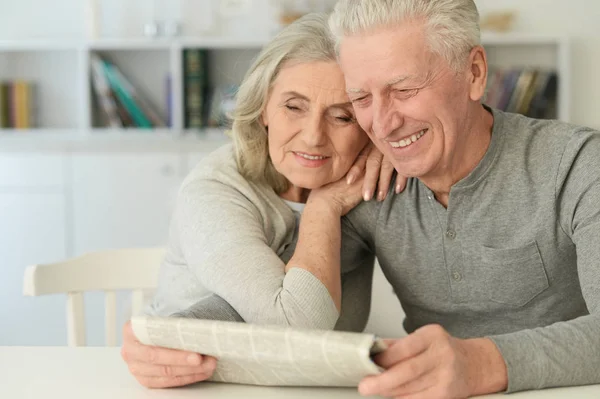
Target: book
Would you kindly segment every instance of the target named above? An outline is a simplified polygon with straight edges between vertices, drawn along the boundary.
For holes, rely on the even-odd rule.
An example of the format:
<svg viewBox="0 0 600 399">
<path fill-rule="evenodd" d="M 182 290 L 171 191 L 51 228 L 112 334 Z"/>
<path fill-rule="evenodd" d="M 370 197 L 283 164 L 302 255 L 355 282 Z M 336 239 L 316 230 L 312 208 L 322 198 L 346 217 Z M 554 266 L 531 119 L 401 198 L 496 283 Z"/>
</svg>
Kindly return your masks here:
<svg viewBox="0 0 600 399">
<path fill-rule="evenodd" d="M 122 75 L 118 73 L 117 68 L 111 63 L 106 60 L 102 60 L 103 71 L 108 81 L 118 100 L 124 107 L 133 120 L 136 126 L 142 128 L 152 128 L 152 124 L 149 119 L 144 113 L 134 98 L 133 93 L 129 92 L 130 87 L 121 80 Z"/>
<path fill-rule="evenodd" d="M 117 104 L 105 75 L 104 74 L 102 60 L 97 54 L 91 54 L 90 58 L 91 65 L 92 85 L 107 125 L 114 128 L 124 127 L 124 125 L 117 109 Z"/>
<path fill-rule="evenodd" d="M 33 82 L 22 80 L 14 80 L 0 83 L 0 128 L 23 129 L 28 129 L 36 126 L 36 120 L 37 104 L 35 100 L 36 94 L 36 86 Z"/>
<path fill-rule="evenodd" d="M 129 81 L 118 68 L 113 65 L 113 70 L 116 77 L 124 89 L 128 94 L 136 103 L 144 114 L 151 122 L 153 127 L 164 127 L 167 125 L 165 123 L 154 106 L 147 100 L 139 92 Z"/>
<path fill-rule="evenodd" d="M 380 374 L 383 370 L 372 361 L 372 356 L 387 349 L 384 341 L 372 334 L 322 330 L 313 330 L 220 321 L 173 317 L 136 316 L 131 319 L 132 328 L 137 340 L 146 345 L 190 351 L 215 357 L 217 361 L 217 367 L 209 381 L 266 386 L 321 386 L 354 387 L 366 376 Z"/>
<path fill-rule="evenodd" d="M 535 118 L 547 118 L 554 119 L 557 115 L 557 74 L 553 71 L 547 71 L 543 69 L 527 67 L 527 68 L 494 69 L 490 71 L 484 102 L 490 106 L 505 111 L 518 113 Z"/>
<path fill-rule="evenodd" d="M 183 54 L 184 104 L 184 124 L 185 128 L 194 129 L 201 129 L 207 125 L 206 117 L 206 110 L 207 104 L 206 97 L 208 89 L 208 54 L 206 50 L 198 49 L 185 49 Z"/>
<path fill-rule="evenodd" d="M 10 113 L 9 104 L 10 99 L 9 95 L 8 84 L 4 82 L 0 82 L 0 128 L 9 128 L 10 124 L 9 113 Z"/>
<path fill-rule="evenodd" d="M 172 78 L 170 74 L 167 74 L 165 81 L 166 102 L 167 116 L 167 127 L 173 127 L 173 97 L 172 90 L 173 92 L 172 82 Z"/>
<path fill-rule="evenodd" d="M 528 111 L 528 115 L 535 118 L 548 118 L 552 119 L 556 117 L 557 113 L 556 107 L 558 84 L 558 74 L 552 71 L 544 71 L 536 83 L 535 94 L 531 102 L 530 108 Z"/>
</svg>

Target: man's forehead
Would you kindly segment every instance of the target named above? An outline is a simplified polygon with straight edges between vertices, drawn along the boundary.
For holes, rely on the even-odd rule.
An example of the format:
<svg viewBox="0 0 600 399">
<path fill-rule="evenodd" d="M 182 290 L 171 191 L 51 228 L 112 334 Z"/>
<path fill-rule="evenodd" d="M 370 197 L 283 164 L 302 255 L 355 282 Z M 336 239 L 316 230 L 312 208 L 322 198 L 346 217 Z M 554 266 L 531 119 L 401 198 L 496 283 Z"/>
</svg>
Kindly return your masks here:
<svg viewBox="0 0 600 399">
<path fill-rule="evenodd" d="M 409 84 L 419 82 L 425 79 L 427 74 L 424 70 L 422 74 L 402 74 L 394 76 L 388 79 L 384 76 L 380 76 L 381 80 L 376 84 L 384 87 L 391 87 L 396 85 Z M 354 82 L 350 82 L 346 81 L 346 92 L 350 94 L 351 93 L 363 93 L 365 90 L 361 87 L 354 87 Z"/>
</svg>

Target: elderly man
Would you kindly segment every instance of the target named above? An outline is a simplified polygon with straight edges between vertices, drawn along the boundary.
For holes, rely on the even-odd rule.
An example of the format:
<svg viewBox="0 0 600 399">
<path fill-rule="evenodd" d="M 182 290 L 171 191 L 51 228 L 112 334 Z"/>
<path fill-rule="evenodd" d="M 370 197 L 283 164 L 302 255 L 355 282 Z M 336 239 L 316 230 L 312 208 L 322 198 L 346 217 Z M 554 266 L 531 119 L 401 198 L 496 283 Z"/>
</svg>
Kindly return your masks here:
<svg viewBox="0 0 600 399">
<path fill-rule="evenodd" d="M 329 23 L 338 43 L 340 63 L 359 123 L 400 174 L 410 178 L 403 193 L 380 202 L 364 202 L 346 219 L 376 254 L 386 276 L 395 289 L 406 312 L 405 328 L 410 334 L 406 338 L 390 341 L 390 348 L 376 359 L 387 371 L 361 381 L 361 394 L 409 398 L 456 398 L 493 392 L 600 383 L 600 132 L 555 121 L 535 120 L 482 106 L 488 69 L 486 54 L 480 43 L 478 12 L 473 0 L 339 0 Z"/>
</svg>

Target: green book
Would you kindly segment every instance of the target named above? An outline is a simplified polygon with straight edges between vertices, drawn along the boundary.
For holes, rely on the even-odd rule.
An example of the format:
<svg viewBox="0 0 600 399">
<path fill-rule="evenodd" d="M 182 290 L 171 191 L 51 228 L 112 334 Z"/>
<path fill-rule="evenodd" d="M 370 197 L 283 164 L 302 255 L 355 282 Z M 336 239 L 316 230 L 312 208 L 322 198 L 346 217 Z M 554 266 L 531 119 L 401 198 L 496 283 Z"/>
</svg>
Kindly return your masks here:
<svg viewBox="0 0 600 399">
<path fill-rule="evenodd" d="M 116 67 L 103 59 L 104 71 L 107 79 L 118 99 L 123 105 L 131 116 L 136 126 L 143 128 L 152 128 L 152 124 L 148 117 L 144 113 L 134 99 L 133 94 L 128 91 L 125 85 L 120 81 L 118 73 L 116 73 Z"/>
<path fill-rule="evenodd" d="M 7 86 L 4 82 L 0 82 L 0 128 L 9 128 L 9 106 L 8 104 L 9 100 Z"/>
</svg>

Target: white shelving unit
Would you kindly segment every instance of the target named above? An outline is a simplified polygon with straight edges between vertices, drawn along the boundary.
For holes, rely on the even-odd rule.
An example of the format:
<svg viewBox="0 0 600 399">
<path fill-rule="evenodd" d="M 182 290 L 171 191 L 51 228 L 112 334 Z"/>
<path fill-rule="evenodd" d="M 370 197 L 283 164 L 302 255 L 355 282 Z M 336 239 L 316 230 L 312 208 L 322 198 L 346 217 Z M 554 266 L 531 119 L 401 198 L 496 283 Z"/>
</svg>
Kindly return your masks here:
<svg viewBox="0 0 600 399">
<path fill-rule="evenodd" d="M 175 135 L 184 134 L 183 117 L 183 51 L 188 48 L 198 48 L 211 50 L 209 73 L 214 85 L 238 83 L 266 40 L 232 40 L 224 38 L 200 38 L 184 37 L 175 39 L 106 39 L 90 41 L 0 41 L 0 80 L 11 79 L 26 79 L 36 82 L 38 89 L 38 108 L 39 124 L 28 133 L 59 133 L 74 136 L 98 135 L 108 129 L 97 128 L 94 123 L 94 95 L 90 81 L 90 53 L 96 52 L 110 56 L 124 73 L 165 117 L 167 112 L 166 95 L 166 74 L 171 76 L 173 118 L 171 127 L 160 132 Z M 490 65 L 500 67 L 540 67 L 555 70 L 559 77 L 558 102 L 557 106 L 559 120 L 570 121 L 571 84 L 570 53 L 570 42 L 566 37 L 519 34 L 483 34 L 482 40 L 488 54 Z M 10 132 L 10 130 L 0 130 L 0 136 Z M 119 131 L 124 134 L 131 133 L 131 129 Z"/>
<path fill-rule="evenodd" d="M 264 45 L 264 41 L 254 40 L 242 40 L 181 38 L 176 40 L 112 39 L 89 41 L 56 42 L 50 41 L 0 41 L 0 80 L 22 79 L 35 82 L 37 94 L 37 126 L 27 131 L 19 130 L 18 133 L 33 133 L 68 134 L 72 136 L 93 135 L 104 133 L 111 129 L 100 128 L 94 123 L 96 110 L 90 72 L 90 54 L 95 53 L 108 55 L 144 96 L 154 105 L 165 120 L 167 115 L 167 96 L 166 77 L 171 76 L 172 126 L 166 129 L 156 129 L 161 132 L 176 135 L 185 133 L 183 117 L 183 51 L 189 47 L 210 50 L 209 74 L 213 85 L 222 85 L 239 83 L 253 59 Z M 123 129 L 117 131 L 127 135 L 138 129 Z M 17 131 L 13 129 L 0 130 L 0 135 Z"/>
<path fill-rule="evenodd" d="M 542 68 L 556 71 L 558 75 L 557 110 L 557 118 L 568 123 L 571 119 L 571 47 L 569 37 L 560 36 L 529 34 L 497 34 L 483 33 L 482 42 L 487 51 L 489 65 L 496 67 L 531 67 Z"/>
</svg>

